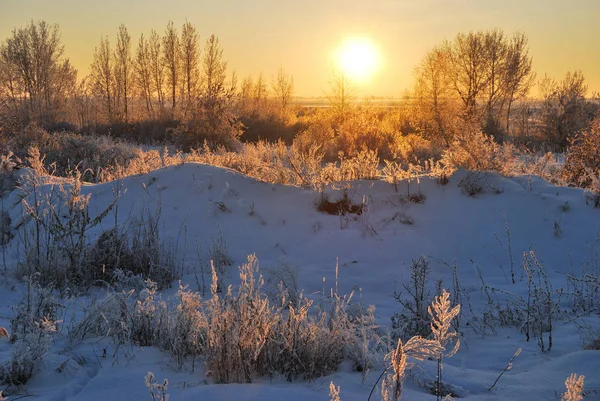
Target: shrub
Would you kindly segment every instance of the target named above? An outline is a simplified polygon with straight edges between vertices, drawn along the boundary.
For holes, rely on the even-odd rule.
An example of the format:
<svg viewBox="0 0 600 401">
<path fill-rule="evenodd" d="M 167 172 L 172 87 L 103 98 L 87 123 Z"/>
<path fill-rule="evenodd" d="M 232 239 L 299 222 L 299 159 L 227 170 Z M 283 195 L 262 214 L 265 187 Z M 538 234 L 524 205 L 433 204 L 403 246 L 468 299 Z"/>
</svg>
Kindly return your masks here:
<svg viewBox="0 0 600 401">
<path fill-rule="evenodd" d="M 590 187 L 594 183 L 593 178 L 590 173 L 600 174 L 600 118 L 593 121 L 591 125 L 572 140 L 568 151 L 563 170 L 563 178 L 569 183 L 586 188 Z"/>
<path fill-rule="evenodd" d="M 120 140 L 102 136 L 84 136 L 68 132 L 58 132 L 51 135 L 43 129 L 34 126 L 30 126 L 9 139 L 9 146 L 18 158 L 29 160 L 29 165 L 33 168 L 31 157 L 37 154 L 46 171 L 50 171 L 59 176 L 68 176 L 76 169 L 81 172 L 82 180 L 90 182 L 99 182 L 102 178 L 102 173 L 105 169 L 110 171 L 128 166 L 131 161 L 141 156 L 142 152 L 131 145 Z"/>
<path fill-rule="evenodd" d="M 79 285 L 86 284 L 95 279 L 88 269 L 89 244 L 88 231 L 99 225 L 116 204 L 118 197 L 95 217 L 90 216 L 89 207 L 90 195 L 83 195 L 81 176 L 77 170 L 70 183 L 40 187 L 40 177 L 30 175 L 25 185 L 30 191 L 28 198 L 22 200 L 26 216 L 31 220 L 22 225 L 22 240 L 24 248 L 25 260 L 20 261 L 19 270 L 23 276 L 41 272 L 39 278 L 46 283 L 54 283 L 63 287 L 73 284 Z"/>
<path fill-rule="evenodd" d="M 455 168 L 461 167 L 473 171 L 495 171 L 504 174 L 509 174 L 515 161 L 516 148 L 509 144 L 500 145 L 495 142 L 492 137 L 478 132 L 468 132 L 457 137 L 443 153 L 442 162 L 447 166 L 451 166 Z"/>
<path fill-rule="evenodd" d="M 12 351 L 12 358 L 8 363 L 0 366 L 0 382 L 10 385 L 17 386 L 25 385 L 41 366 L 44 357 L 50 349 L 53 343 L 53 335 L 57 329 L 57 316 L 59 305 L 58 301 L 50 287 L 43 287 L 31 277 L 26 278 L 27 293 L 17 306 L 15 310 L 15 315 L 11 320 L 12 338 L 15 342 Z"/>
</svg>

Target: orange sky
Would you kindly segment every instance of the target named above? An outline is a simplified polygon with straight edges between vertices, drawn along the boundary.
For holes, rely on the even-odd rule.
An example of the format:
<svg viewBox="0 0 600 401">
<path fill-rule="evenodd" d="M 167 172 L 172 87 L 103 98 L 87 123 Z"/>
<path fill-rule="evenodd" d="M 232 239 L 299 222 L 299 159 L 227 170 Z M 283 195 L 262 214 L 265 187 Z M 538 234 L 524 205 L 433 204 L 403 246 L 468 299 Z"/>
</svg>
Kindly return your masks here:
<svg viewBox="0 0 600 401">
<path fill-rule="evenodd" d="M 379 44 L 382 55 L 382 63 L 378 74 L 360 88 L 362 95 L 401 96 L 411 84 L 414 66 L 427 51 L 445 39 L 451 39 L 460 31 L 500 28 L 509 35 L 518 29 L 526 32 L 530 41 L 530 52 L 534 59 L 534 68 L 541 77 L 545 73 L 558 80 L 569 70 L 582 69 L 590 90 L 600 92 L 600 0 L 372 0 L 368 2 L 363 0 L 173 0 L 106 0 L 102 1 L 72 0 L 1 0 L 0 39 L 8 36 L 13 28 L 26 25 L 31 19 L 59 23 L 68 56 L 81 75 L 87 73 L 94 49 L 103 35 L 109 35 L 113 43 L 119 25 L 124 22 L 135 42 L 142 32 L 147 33 L 153 28 L 162 34 L 169 19 L 180 27 L 186 19 L 193 23 L 201 34 L 202 41 L 213 32 L 219 37 L 230 67 L 236 69 L 240 78 L 249 75 L 257 76 L 262 70 L 268 78 L 280 65 L 295 78 L 297 94 L 301 96 L 322 96 L 326 88 L 333 52 L 348 36 L 364 36 Z"/>
</svg>

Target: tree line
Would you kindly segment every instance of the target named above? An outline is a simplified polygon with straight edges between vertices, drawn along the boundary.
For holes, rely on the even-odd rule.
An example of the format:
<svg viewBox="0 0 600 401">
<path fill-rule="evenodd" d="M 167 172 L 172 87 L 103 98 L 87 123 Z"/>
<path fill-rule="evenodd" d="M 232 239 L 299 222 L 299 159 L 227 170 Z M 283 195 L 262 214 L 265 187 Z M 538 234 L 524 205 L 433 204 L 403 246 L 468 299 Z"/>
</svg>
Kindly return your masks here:
<svg viewBox="0 0 600 401">
<path fill-rule="evenodd" d="M 535 117 L 533 106 L 522 105 L 515 111 L 515 104 L 526 99 L 536 82 L 536 74 L 533 69 L 533 60 L 529 52 L 527 36 L 521 31 L 507 37 L 499 28 L 495 30 L 460 33 L 451 41 L 446 41 L 428 52 L 415 69 L 415 116 L 419 130 L 427 137 L 441 138 L 447 145 L 470 124 L 499 141 L 514 133 L 526 135 L 532 124 L 537 122 L 543 132 L 545 139 L 561 147 L 566 146 L 569 138 L 589 124 L 598 109 L 598 103 L 586 101 L 587 89 L 582 71 L 568 72 L 563 80 L 558 82 L 545 76 L 537 82 L 543 98 Z M 518 124 L 513 130 L 512 123 Z"/>
<path fill-rule="evenodd" d="M 218 37 L 210 35 L 202 45 L 197 29 L 188 21 L 179 29 L 170 21 L 162 33 L 153 30 L 147 35 L 142 33 L 135 44 L 125 25 L 119 26 L 115 39 L 102 37 L 95 49 L 89 75 L 80 78 L 65 54 L 58 25 L 32 21 L 26 27 L 14 29 L 0 44 L 0 127 L 7 132 L 32 123 L 48 127 L 67 121 L 82 129 L 92 130 L 102 124 L 127 124 L 138 121 L 175 121 L 179 126 L 177 134 L 191 136 L 190 147 L 195 139 L 222 136 L 238 138 L 242 131 L 240 116 L 245 125 L 267 117 L 284 125 L 293 115 L 294 80 L 282 67 L 269 79 L 261 73 L 256 77 L 247 76 L 239 83 L 235 71 L 229 72 Z M 522 31 L 509 36 L 498 29 L 457 34 L 453 40 L 445 41 L 428 52 L 416 67 L 410 103 L 403 106 L 408 109 L 411 129 L 430 139 L 449 144 L 464 132 L 473 129 L 482 131 L 500 141 L 510 135 L 525 134 L 533 127 L 558 146 L 564 147 L 573 136 L 587 126 L 597 111 L 597 103 L 588 101 L 585 80 L 580 71 L 569 72 L 562 81 L 557 82 L 545 76 L 538 81 L 529 50 L 527 37 Z M 328 98 L 337 122 L 342 121 L 355 103 L 355 88 L 350 78 L 340 71 L 332 73 Z M 523 101 L 537 82 L 543 101 L 534 107 Z"/>
</svg>

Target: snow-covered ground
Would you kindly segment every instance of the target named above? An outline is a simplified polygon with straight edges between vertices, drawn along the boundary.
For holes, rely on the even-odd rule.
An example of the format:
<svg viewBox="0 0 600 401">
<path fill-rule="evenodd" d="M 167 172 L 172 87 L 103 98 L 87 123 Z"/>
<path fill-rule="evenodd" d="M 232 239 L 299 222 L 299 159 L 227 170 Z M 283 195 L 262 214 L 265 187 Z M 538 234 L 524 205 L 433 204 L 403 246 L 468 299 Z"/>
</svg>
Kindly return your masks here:
<svg viewBox="0 0 600 401">
<path fill-rule="evenodd" d="M 433 294 L 436 280 L 443 280 L 443 286 L 453 292 L 452 265 L 456 266 L 463 293 L 461 347 L 456 355 L 444 361 L 444 381 L 462 389 L 461 395 L 468 400 L 558 400 L 564 389 L 564 379 L 571 373 L 585 375 L 586 400 L 600 400 L 600 351 L 583 349 L 584 326 L 595 330 L 600 337 L 600 317 L 595 313 L 586 315 L 572 308 L 566 274 L 580 274 L 581 266 L 591 261 L 598 270 L 600 211 L 589 206 L 581 189 L 555 187 L 536 177 L 486 177 L 486 192 L 469 198 L 458 185 L 466 173 L 458 172 L 445 187 L 426 179 L 419 185 L 426 198 L 424 204 L 405 203 L 406 183 L 401 183 L 396 194 L 393 185 L 380 181 L 350 182 L 346 191 L 355 202 L 367 201 L 368 211 L 356 217 L 326 215 L 314 209 L 319 193 L 305 189 L 261 183 L 232 171 L 202 164 L 186 164 L 124 179 L 118 219 L 123 222 L 145 210 L 160 214 L 161 236 L 175 244 L 177 256 L 185 262 L 182 282 L 196 288 L 196 275 L 192 270 L 197 244 L 206 251 L 221 235 L 234 262 L 227 279 L 235 285 L 237 268 L 249 254 L 256 253 L 262 269 L 284 263 L 298 267 L 299 286 L 311 297 L 335 285 L 336 259 L 339 260 L 339 293 L 362 289 L 363 302 L 376 306 L 377 324 L 390 327 L 393 314 L 403 311 L 393 292 L 409 282 L 411 261 L 424 255 L 431 261 L 428 288 Z M 151 370 L 159 381 L 168 378 L 171 400 L 329 400 L 329 381 L 341 387 L 341 400 L 366 400 L 384 365 L 373 369 L 365 380 L 346 363 L 335 374 L 308 382 L 288 383 L 280 378 L 263 378 L 252 384 L 212 384 L 201 368 L 194 371 L 177 371 L 169 356 L 153 348 L 131 347 L 117 358 L 101 357 L 102 340 L 88 341 L 71 350 L 60 334 L 42 369 L 26 386 L 31 400 L 150 400 L 143 378 Z M 494 326 L 483 331 L 472 328 L 481 322 L 488 300 L 482 281 L 498 303 L 512 294 L 527 297 L 527 281 L 522 268 L 523 253 L 533 251 L 545 268 L 554 290 L 564 289 L 554 327 L 552 351 L 542 353 L 534 338 L 529 343 L 517 328 Z M 12 308 L 23 295 L 23 284 L 8 283 L 0 289 L 0 326 L 9 327 Z M 113 200 L 117 182 L 84 186 L 84 193 L 91 193 L 91 211 L 100 211 Z M 410 377 L 405 382 L 403 400 L 429 400 L 436 399 Z M 15 191 L 4 199 L 4 210 L 8 210 L 15 228 L 22 218 L 19 192 Z M 413 377 L 435 377 L 435 361 L 424 361 L 413 368 Z M 491 392 L 489 388 L 518 348 L 523 350 Z M 11 344 L 0 338 L 0 361 L 10 360 Z M 7 251 L 9 263 L 20 256 L 16 238 Z M 327 190 L 332 201 L 339 197 L 345 184 Z M 114 224 L 110 215 L 92 236 Z M 511 255 L 516 283 L 511 282 Z M 410 183 L 411 193 L 416 193 L 417 183 Z M 168 289 L 165 297 L 176 290 Z"/>
</svg>

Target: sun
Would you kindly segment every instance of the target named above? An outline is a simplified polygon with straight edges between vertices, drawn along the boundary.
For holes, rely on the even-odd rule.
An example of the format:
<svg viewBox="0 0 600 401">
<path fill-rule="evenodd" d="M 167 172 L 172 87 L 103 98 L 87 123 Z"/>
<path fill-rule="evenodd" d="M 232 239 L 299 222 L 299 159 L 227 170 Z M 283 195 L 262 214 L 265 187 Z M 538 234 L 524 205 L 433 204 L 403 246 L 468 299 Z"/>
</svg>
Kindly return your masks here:
<svg viewBox="0 0 600 401">
<path fill-rule="evenodd" d="M 347 38 L 337 50 L 335 54 L 335 60 L 338 67 L 351 78 L 357 81 L 365 81 L 371 78 L 379 69 L 381 62 L 381 56 L 377 45 L 372 41 L 366 38 L 361 37 Z"/>
</svg>

